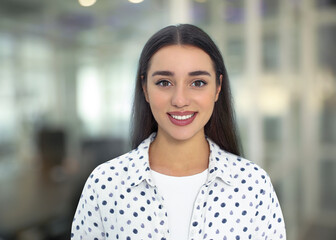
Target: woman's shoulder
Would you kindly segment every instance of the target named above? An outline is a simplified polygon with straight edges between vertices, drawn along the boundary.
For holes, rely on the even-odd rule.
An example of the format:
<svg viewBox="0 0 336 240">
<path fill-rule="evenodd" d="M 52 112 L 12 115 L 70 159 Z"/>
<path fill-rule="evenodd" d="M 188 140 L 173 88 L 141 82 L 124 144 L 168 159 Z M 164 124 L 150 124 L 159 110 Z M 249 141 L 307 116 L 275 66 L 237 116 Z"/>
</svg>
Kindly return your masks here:
<svg viewBox="0 0 336 240">
<path fill-rule="evenodd" d="M 135 178 L 139 178 L 144 175 L 147 170 L 149 164 L 148 159 L 148 151 L 149 145 L 147 141 L 145 141 L 136 148 L 120 156 L 113 159 L 107 161 L 97 166 L 91 173 L 88 180 L 92 179 L 98 182 L 100 178 L 110 181 L 125 183 L 130 181 L 135 182 Z"/>
<path fill-rule="evenodd" d="M 115 158 L 109 160 L 97 166 L 93 171 L 93 173 L 107 174 L 105 173 L 107 172 L 111 173 L 112 172 L 120 173 L 119 174 L 123 172 L 128 172 L 128 168 L 130 167 L 130 163 L 134 168 L 135 166 L 135 162 L 137 162 L 133 160 L 144 158 L 147 153 L 136 148 Z"/>
<path fill-rule="evenodd" d="M 119 156 L 102 163 L 95 168 L 93 172 L 110 170 L 114 170 L 117 171 L 124 167 L 129 162 L 130 158 L 130 154 L 131 154 L 133 150 Z"/>
<path fill-rule="evenodd" d="M 232 171 L 234 175 L 234 177 L 238 178 L 242 181 L 244 181 L 248 182 L 248 181 L 256 183 L 261 182 L 267 183 L 271 181 L 268 174 L 265 169 L 258 164 L 250 160 L 243 157 L 239 156 L 229 153 L 227 153 L 229 159 L 229 163 Z"/>
<path fill-rule="evenodd" d="M 218 162 L 219 169 L 220 168 L 230 172 L 231 180 L 237 182 L 237 181 L 245 183 L 262 183 L 260 182 L 266 183 L 270 182 L 269 174 L 264 170 L 261 166 L 254 162 L 244 157 L 233 154 L 222 149 L 219 146 L 212 142 L 213 146 L 210 147 L 212 152 L 211 154 L 215 161 L 213 162 Z"/>
<path fill-rule="evenodd" d="M 228 152 L 225 152 L 228 159 L 228 161 L 231 166 L 231 168 L 235 170 L 236 171 L 242 172 L 250 174 L 255 173 L 259 173 L 263 175 L 267 175 L 267 172 L 259 165 L 253 161 L 241 156 L 236 155 Z"/>
<path fill-rule="evenodd" d="M 274 195 L 274 190 L 271 179 L 267 172 L 260 166 L 252 161 L 240 156 L 227 152 L 223 151 L 222 154 L 221 164 L 226 166 L 225 170 L 229 172 L 227 179 L 231 186 L 237 191 L 245 192 L 246 196 L 257 197 L 259 196 L 258 200 L 264 199 L 268 199 L 268 196 Z"/>
<path fill-rule="evenodd" d="M 106 180 L 112 179 L 119 178 L 123 176 L 123 169 L 124 169 L 128 167 L 129 157 L 130 152 L 129 152 L 122 155 L 112 159 L 100 164 L 93 169 L 89 176 L 87 180 L 89 182 L 96 183 L 101 182 L 102 179 L 108 179 Z"/>
</svg>

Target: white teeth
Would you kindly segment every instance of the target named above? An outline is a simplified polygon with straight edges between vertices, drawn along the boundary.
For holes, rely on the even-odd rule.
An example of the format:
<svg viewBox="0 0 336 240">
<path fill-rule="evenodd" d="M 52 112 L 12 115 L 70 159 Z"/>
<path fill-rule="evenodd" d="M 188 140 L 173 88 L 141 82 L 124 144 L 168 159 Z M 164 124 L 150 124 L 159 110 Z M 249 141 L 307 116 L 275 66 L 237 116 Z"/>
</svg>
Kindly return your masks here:
<svg viewBox="0 0 336 240">
<path fill-rule="evenodd" d="M 190 118 L 195 114 L 191 114 L 189 115 L 185 115 L 181 116 L 175 115 L 171 115 L 174 119 L 181 120 L 185 120 Z"/>
</svg>

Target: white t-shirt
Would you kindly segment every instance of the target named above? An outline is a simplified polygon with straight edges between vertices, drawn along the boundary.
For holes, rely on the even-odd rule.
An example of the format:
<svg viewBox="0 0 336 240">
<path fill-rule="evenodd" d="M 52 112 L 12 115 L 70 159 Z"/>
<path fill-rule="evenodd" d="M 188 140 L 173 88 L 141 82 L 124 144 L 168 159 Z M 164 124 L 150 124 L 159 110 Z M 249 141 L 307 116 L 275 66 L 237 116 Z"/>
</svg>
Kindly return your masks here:
<svg viewBox="0 0 336 240">
<path fill-rule="evenodd" d="M 178 177 L 174 176 L 170 176 L 159 173 L 152 170 L 152 176 L 160 194 L 164 199 L 164 206 L 167 210 L 168 218 L 168 227 L 169 225 L 171 239 L 178 240 L 183 240 L 188 239 L 188 232 L 190 228 L 192 212 L 193 210 L 194 202 L 201 187 L 206 181 L 208 172 L 208 168 L 202 172 L 194 175 L 188 176 Z"/>
</svg>

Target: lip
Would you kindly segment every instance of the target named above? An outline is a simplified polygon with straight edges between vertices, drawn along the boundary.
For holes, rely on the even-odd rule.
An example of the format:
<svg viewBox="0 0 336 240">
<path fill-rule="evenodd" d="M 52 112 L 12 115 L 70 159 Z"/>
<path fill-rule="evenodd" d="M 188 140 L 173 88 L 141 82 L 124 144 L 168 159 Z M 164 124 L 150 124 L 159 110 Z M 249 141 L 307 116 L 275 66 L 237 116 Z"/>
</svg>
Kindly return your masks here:
<svg viewBox="0 0 336 240">
<path fill-rule="evenodd" d="M 171 122 L 175 125 L 180 126 L 184 126 L 188 125 L 193 122 L 193 121 L 197 115 L 197 112 L 187 111 L 183 112 L 168 112 L 167 114 Z M 172 115 L 177 116 L 182 116 L 193 115 L 189 118 L 185 119 L 176 119 L 172 117 Z"/>
</svg>

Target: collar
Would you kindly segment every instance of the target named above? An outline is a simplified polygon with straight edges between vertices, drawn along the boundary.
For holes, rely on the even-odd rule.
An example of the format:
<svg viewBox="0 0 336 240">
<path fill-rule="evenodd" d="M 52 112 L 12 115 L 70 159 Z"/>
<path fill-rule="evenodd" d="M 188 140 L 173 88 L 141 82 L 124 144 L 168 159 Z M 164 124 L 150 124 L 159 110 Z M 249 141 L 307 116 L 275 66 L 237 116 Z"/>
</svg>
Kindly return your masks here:
<svg viewBox="0 0 336 240">
<path fill-rule="evenodd" d="M 234 159 L 232 159 L 234 155 L 231 154 L 223 150 L 215 143 L 209 138 L 208 137 L 206 138 L 209 144 L 210 148 L 209 165 L 208 169 L 209 169 L 208 179 L 206 184 L 209 185 L 217 178 L 221 179 L 224 182 L 228 185 L 232 186 L 235 185 L 235 180 L 233 176 L 232 171 L 230 167 L 230 162 L 234 161 Z"/>
<path fill-rule="evenodd" d="M 151 175 L 150 167 L 149 162 L 149 155 L 148 153 L 151 142 L 153 142 L 157 134 L 154 132 L 146 139 L 135 149 L 131 151 L 128 155 L 128 159 L 130 162 L 130 166 L 127 179 L 131 187 L 134 187 L 138 185 L 143 181 L 146 181 L 150 186 L 154 187 L 155 185 Z M 208 173 L 208 177 L 205 185 L 210 185 L 216 178 L 220 179 L 228 185 L 233 186 L 235 181 L 232 174 L 229 162 L 233 155 L 224 151 L 208 137 L 206 137 L 210 147 L 210 151 Z"/>
</svg>

